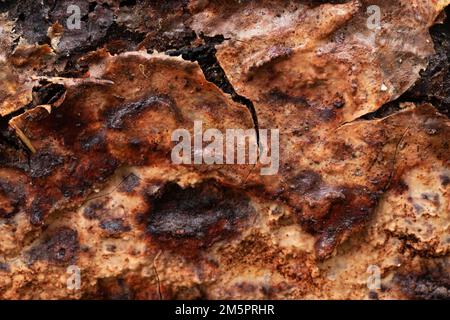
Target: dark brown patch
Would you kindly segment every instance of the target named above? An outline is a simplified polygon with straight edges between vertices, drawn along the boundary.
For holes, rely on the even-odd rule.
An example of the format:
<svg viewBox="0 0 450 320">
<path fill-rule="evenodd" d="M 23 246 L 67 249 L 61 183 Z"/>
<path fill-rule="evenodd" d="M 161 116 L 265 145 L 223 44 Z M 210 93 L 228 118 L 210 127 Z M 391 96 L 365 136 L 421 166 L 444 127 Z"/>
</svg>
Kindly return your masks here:
<svg viewBox="0 0 450 320">
<path fill-rule="evenodd" d="M 441 175 L 440 178 L 442 186 L 446 187 L 447 186 L 450 184 L 450 177 L 446 175 Z"/>
<path fill-rule="evenodd" d="M 28 155 L 26 148 L 17 137 L 13 129 L 9 127 L 8 121 L 9 121 L 8 117 L 0 118 L 0 166 L 10 168 L 14 168 L 23 171 L 29 170 L 29 166 Z"/>
<path fill-rule="evenodd" d="M 28 213 L 30 217 L 30 223 L 35 226 L 42 225 L 46 214 L 50 208 L 50 204 L 44 199 L 40 197 L 38 197 L 32 201 L 31 206 L 28 210 Z"/>
<path fill-rule="evenodd" d="M 49 83 L 45 81 L 41 81 L 39 86 L 33 87 L 33 105 L 35 106 L 48 104 L 53 105 L 51 104 L 57 103 L 58 100 L 62 99 L 66 91 L 64 85 L 59 84 Z"/>
<path fill-rule="evenodd" d="M 267 100 L 273 103 L 278 103 L 282 105 L 291 103 L 292 104 L 296 105 L 309 106 L 308 102 L 305 97 L 301 96 L 292 96 L 285 93 L 276 88 L 270 91 L 267 95 Z"/>
<path fill-rule="evenodd" d="M 25 200 L 25 193 L 23 187 L 16 182 L 15 184 L 3 179 L 0 179 L 0 217 L 10 217 L 19 212 L 24 204 Z"/>
<path fill-rule="evenodd" d="M 304 170 L 299 173 L 295 176 L 289 180 L 288 184 L 290 190 L 299 194 L 304 195 L 318 189 L 318 188 L 322 182 L 321 176 L 317 173 L 313 171 L 309 170 Z"/>
<path fill-rule="evenodd" d="M 450 20 L 450 7 L 446 7 L 446 18 L 444 23 L 438 23 L 430 28 L 430 33 L 433 39 L 434 47 L 436 53 L 429 58 L 427 68 L 419 74 L 422 76 L 416 81 L 415 85 L 406 92 L 401 98 L 404 101 L 409 101 L 428 102 L 432 104 L 443 114 L 450 118 L 450 29 L 448 27 Z"/>
<path fill-rule="evenodd" d="M 107 244 L 106 246 L 106 250 L 110 252 L 114 252 L 112 253 L 116 252 L 117 247 L 116 246 L 116 245 L 111 244 Z"/>
<path fill-rule="evenodd" d="M 147 34 L 144 40 L 141 44 L 141 46 L 145 46 L 147 48 L 151 48 L 160 52 L 164 52 L 170 50 L 176 50 L 184 48 L 190 46 L 193 41 L 197 39 L 197 36 L 194 31 L 189 28 L 185 26 L 181 26 L 175 30 L 167 31 L 162 33 L 155 30 Z"/>
<path fill-rule="evenodd" d="M 117 236 L 123 233 L 131 230 L 130 226 L 125 223 L 122 218 L 115 218 L 111 219 L 106 219 L 101 221 L 99 225 L 104 230 L 111 236 Z"/>
<path fill-rule="evenodd" d="M 178 184 L 172 183 L 165 186 L 158 195 L 150 200 L 151 206 L 148 216 L 146 229 L 148 234 L 159 243 L 176 250 L 181 248 L 192 249 L 208 246 L 233 234 L 239 230 L 239 222 L 253 214 L 255 209 L 250 205 L 249 200 L 242 192 L 226 187 L 211 181 L 183 189 Z"/>
<path fill-rule="evenodd" d="M 318 115 L 319 113 L 319 118 L 324 121 L 329 121 L 333 120 L 336 116 L 336 112 L 332 109 L 326 108 L 327 109 L 323 109 L 319 110 Z"/>
<path fill-rule="evenodd" d="M 397 183 L 393 184 L 390 186 L 390 190 L 391 190 L 397 194 L 398 195 L 402 194 L 403 193 L 408 191 L 409 189 L 409 187 L 403 179 L 399 179 Z"/>
<path fill-rule="evenodd" d="M 347 161 L 353 158 L 354 158 L 355 151 L 354 146 L 343 141 L 339 141 L 329 146 L 330 150 L 330 152 L 331 150 L 333 155 L 332 157 L 337 160 L 340 161 Z"/>
<path fill-rule="evenodd" d="M 9 264 L 1 262 L 0 263 L 0 272 L 4 272 L 8 273 L 10 272 L 10 268 Z"/>
<path fill-rule="evenodd" d="M 359 230 L 368 222 L 382 192 L 358 185 L 332 185 L 325 182 L 322 178 L 320 174 L 311 170 L 302 170 L 286 182 L 286 186 L 280 194 L 280 198 L 285 201 L 295 209 L 295 215 L 301 225 L 309 232 L 316 235 L 316 241 L 315 246 L 316 254 L 319 259 L 323 259 L 329 257 L 337 246 L 346 236 Z"/>
<path fill-rule="evenodd" d="M 39 150 L 30 157 L 30 176 L 33 178 L 40 178 L 45 177 L 51 175 L 53 171 L 64 163 L 64 157 L 55 153 L 49 149 L 43 149 Z"/>
<path fill-rule="evenodd" d="M 169 109 L 174 112 L 178 119 L 180 115 L 173 102 L 168 96 L 162 95 L 151 95 L 141 100 L 121 105 L 119 107 L 108 109 L 106 116 L 106 126 L 111 129 L 119 130 L 124 128 L 125 124 L 144 111 L 148 108 L 160 108 Z"/>
<path fill-rule="evenodd" d="M 79 243 L 77 231 L 74 230 L 67 227 L 62 227 L 51 234 L 41 243 L 32 248 L 28 253 L 28 260 L 31 265 L 36 261 L 40 260 L 44 260 L 57 265 L 66 265 L 70 263 L 74 263 L 76 259 L 76 255 L 79 248 Z"/>
<path fill-rule="evenodd" d="M 368 297 L 369 295 L 369 299 L 374 300 L 379 300 L 378 293 L 375 291 L 370 291 Z"/>
<path fill-rule="evenodd" d="M 436 269 L 424 272 L 418 273 L 397 274 L 395 281 L 399 286 L 402 292 L 411 299 L 430 300 L 450 300 L 450 279 L 448 274 L 441 270 Z"/>
<path fill-rule="evenodd" d="M 156 279 L 153 277 L 142 277 L 141 273 L 135 274 L 137 273 L 128 272 L 125 276 L 113 277 L 99 279 L 95 291 L 83 297 L 83 299 L 123 300 L 156 300 L 161 298 L 158 291 L 158 285 Z M 164 298 L 174 298 L 172 294 L 165 293 Z"/>
<path fill-rule="evenodd" d="M 92 135 L 83 137 L 80 140 L 81 149 L 85 151 L 89 151 L 93 150 L 100 151 L 105 148 L 106 140 L 105 133 L 103 130 Z"/>
<path fill-rule="evenodd" d="M 132 192 L 135 188 L 139 186 L 140 182 L 140 178 L 136 175 L 132 173 L 125 177 L 125 178 L 122 182 L 119 188 L 119 191 L 122 192 L 128 193 Z"/>
<path fill-rule="evenodd" d="M 110 300 L 128 300 L 133 299 L 133 294 L 123 278 L 102 278 L 104 279 L 99 279 L 98 284 L 98 291 L 97 295 L 103 299 Z"/>
<path fill-rule="evenodd" d="M 105 208 L 104 210 L 105 201 L 97 201 L 99 200 L 91 202 L 86 206 L 83 211 L 83 216 L 88 219 L 90 220 L 94 219 L 98 219 L 103 215 L 105 214 Z"/>
</svg>

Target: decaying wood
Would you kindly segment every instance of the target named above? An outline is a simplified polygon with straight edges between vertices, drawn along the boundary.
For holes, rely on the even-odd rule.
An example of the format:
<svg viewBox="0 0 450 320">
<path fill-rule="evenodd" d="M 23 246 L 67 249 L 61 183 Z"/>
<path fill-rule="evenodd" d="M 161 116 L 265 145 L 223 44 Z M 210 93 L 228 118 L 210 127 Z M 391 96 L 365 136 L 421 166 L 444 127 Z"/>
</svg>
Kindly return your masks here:
<svg viewBox="0 0 450 320">
<path fill-rule="evenodd" d="M 0 1 L 0 298 L 5 299 L 176 299 L 309 299 L 448 299 L 450 295 L 450 159 L 449 82 L 450 37 L 445 10 L 449 0 L 350 1 L 238 1 L 160 0 L 124 1 L 113 0 L 11 1 Z M 202 120 L 203 129 L 258 129 L 274 129 L 279 129 L 280 165 L 276 175 L 260 175 L 261 164 L 175 164 L 171 161 L 172 131 L 185 127 L 192 135 L 195 121 Z M 81 273 L 80 289 L 67 286 L 69 266 L 76 266 Z M 74 17 L 68 6 L 76 5 L 81 11 L 80 29 L 68 28 L 68 20 Z M 377 6 L 381 13 L 379 27 L 368 26 L 369 6 Z M 381 288 L 374 288 L 366 283 L 372 269 L 380 272 Z"/>
</svg>

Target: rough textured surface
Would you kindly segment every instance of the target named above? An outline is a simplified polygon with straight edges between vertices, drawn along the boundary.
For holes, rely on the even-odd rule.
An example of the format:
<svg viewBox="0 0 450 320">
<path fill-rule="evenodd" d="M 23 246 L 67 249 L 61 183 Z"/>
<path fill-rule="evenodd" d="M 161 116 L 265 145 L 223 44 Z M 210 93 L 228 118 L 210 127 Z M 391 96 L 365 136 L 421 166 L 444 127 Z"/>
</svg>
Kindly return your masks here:
<svg viewBox="0 0 450 320">
<path fill-rule="evenodd" d="M 450 157 L 449 84 L 449 22 L 444 13 L 448 0 L 380 1 L 174 1 L 0 1 L 0 297 L 4 299 L 242 299 L 449 299 L 450 249 Z M 195 120 L 202 120 L 204 129 L 280 129 L 280 167 L 277 175 L 260 176 L 260 165 L 176 165 L 171 162 L 172 132 L 182 127 L 192 133 Z M 78 5 L 81 12 L 80 30 L 69 30 L 67 5 Z M 368 6 L 377 4 L 381 11 L 379 28 L 368 28 Z M 68 288 L 68 266 L 77 266 L 81 273 L 80 289 Z M 375 289 L 366 284 L 373 268 L 379 271 L 381 286 Z"/>
</svg>

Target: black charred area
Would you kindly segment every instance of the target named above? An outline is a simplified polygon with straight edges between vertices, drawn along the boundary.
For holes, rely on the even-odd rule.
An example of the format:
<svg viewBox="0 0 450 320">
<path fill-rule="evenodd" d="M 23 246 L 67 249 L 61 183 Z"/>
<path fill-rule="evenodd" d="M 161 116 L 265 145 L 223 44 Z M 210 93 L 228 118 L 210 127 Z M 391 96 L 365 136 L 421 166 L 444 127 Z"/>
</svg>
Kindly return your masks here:
<svg viewBox="0 0 450 320">
<path fill-rule="evenodd" d="M 130 226 L 126 224 L 124 220 L 120 218 L 114 218 L 110 219 L 107 219 L 100 221 L 100 228 L 104 230 L 109 236 L 118 236 L 125 232 L 130 231 L 131 227 Z"/>
<path fill-rule="evenodd" d="M 410 89 L 397 99 L 384 105 L 376 111 L 363 116 L 361 119 L 367 120 L 383 118 L 401 110 L 400 103 L 411 102 L 418 104 L 430 103 L 439 110 L 439 112 L 450 118 L 450 7 L 447 7 L 445 11 L 447 17 L 443 23 L 434 25 L 429 29 L 433 40 L 436 53 L 432 56 L 429 59 L 427 68 L 420 73 L 420 77 Z"/>
<path fill-rule="evenodd" d="M 193 43 L 198 40 L 198 38 L 195 32 L 189 28 L 184 26 L 176 29 L 160 32 L 153 32 L 149 33 L 143 43 L 143 44 L 147 49 L 152 51 L 155 50 L 159 52 L 165 52 L 171 50 L 176 50 L 192 46 L 192 42 Z"/>
<path fill-rule="evenodd" d="M 65 30 L 58 46 L 60 59 L 69 61 L 65 73 L 73 72 L 77 59 L 88 52 L 104 46 L 112 53 L 119 53 L 124 51 L 136 49 L 137 45 L 144 40 L 146 34 L 130 30 L 116 22 L 113 10 L 107 3 L 98 3 L 94 1 L 80 0 L 47 0 L 41 1 L 26 0 L 22 1 L 6 1 L 3 5 L 0 1 L 0 12 L 8 12 L 8 18 L 17 20 L 17 34 L 22 36 L 31 43 L 50 44 L 50 39 L 47 34 L 48 28 L 57 22 L 61 24 Z M 68 11 L 69 5 L 77 5 L 80 9 L 80 29 L 68 29 L 65 25 L 73 12 Z"/>
<path fill-rule="evenodd" d="M 411 89 L 406 93 L 404 98 L 413 101 L 422 102 L 428 102 L 432 104 L 443 114 L 450 118 L 450 6 L 446 10 L 447 17 L 443 24 L 438 24 L 432 27 L 430 31 L 432 36 L 436 53 L 430 58 L 428 68 L 421 73 L 421 77 Z"/>
<path fill-rule="evenodd" d="M 16 1 L 14 0 L 0 0 L 0 11 L 1 13 L 6 12 L 10 10 L 11 10 L 14 5 Z"/>
<path fill-rule="evenodd" d="M 200 246 L 207 246 L 239 231 L 239 223 L 253 214 L 254 210 L 248 199 L 243 193 L 211 181 L 207 181 L 195 186 L 183 189 L 177 183 L 170 183 L 161 189 L 159 194 L 149 199 L 150 210 L 146 224 L 147 233 L 157 241 L 170 245 L 175 249 L 186 241 L 192 240 L 200 242 Z"/>
<path fill-rule="evenodd" d="M 404 294 L 410 299 L 425 300 L 450 300 L 450 278 L 447 272 L 441 267 L 435 267 L 435 268 L 421 272 L 414 272 L 396 275 L 394 280 Z"/>
<path fill-rule="evenodd" d="M 51 203 L 51 202 L 46 199 L 44 199 L 40 197 L 36 198 L 38 199 L 34 199 L 32 203 L 30 208 L 28 209 L 28 213 L 30 217 L 30 223 L 34 226 L 38 226 L 43 225 L 44 221 L 45 213 L 49 210 Z"/>
<path fill-rule="evenodd" d="M 201 35 L 199 36 L 203 40 L 203 44 L 195 47 L 186 47 L 176 50 L 171 50 L 167 51 L 167 54 L 173 56 L 177 56 L 181 55 L 183 59 L 194 62 L 198 62 L 205 75 L 207 80 L 215 84 L 223 91 L 235 97 L 237 95 L 226 76 L 224 71 L 219 64 L 215 55 L 217 51 L 214 46 L 221 43 L 226 39 L 222 36 L 209 37 Z"/>
<path fill-rule="evenodd" d="M 32 161 L 37 159 L 37 157 L 32 155 L 30 151 L 17 136 L 15 131 L 9 124 L 10 120 L 15 117 L 19 116 L 27 110 L 31 109 L 39 105 L 50 105 L 57 101 L 65 92 L 65 86 L 58 84 L 50 83 L 44 80 L 37 86 L 33 88 L 32 95 L 32 102 L 20 109 L 12 113 L 0 118 L 0 165 L 7 167 L 15 168 L 27 172 L 33 170 L 30 166 Z M 36 164 L 35 160 L 32 164 Z"/>
<path fill-rule="evenodd" d="M 52 174 L 56 169 L 64 164 L 64 157 L 54 152 L 49 148 L 40 149 L 36 153 L 32 153 L 22 142 L 18 137 L 14 129 L 9 126 L 9 121 L 13 118 L 20 115 L 26 110 L 41 104 L 50 104 L 60 98 L 65 91 L 64 86 L 48 83 L 41 83 L 41 85 L 33 89 L 33 100 L 28 106 L 4 117 L 0 117 L 0 165 L 3 167 L 17 170 L 34 179 L 44 178 Z M 0 179 L 0 217 L 9 218 L 13 216 L 26 206 L 27 192 L 23 186 L 23 182 Z M 33 200 L 30 207 L 26 209 L 30 217 L 30 220 L 33 225 L 42 225 L 45 214 L 53 204 L 51 197 L 38 197 Z"/>
<path fill-rule="evenodd" d="M 74 230 L 67 227 L 61 227 L 47 236 L 42 243 L 35 245 L 28 253 L 28 260 L 30 265 L 39 260 L 44 260 L 57 265 L 67 265 L 76 261 L 77 252 L 79 251 L 79 243 L 77 231 Z"/>
<path fill-rule="evenodd" d="M 64 157 L 48 149 L 41 149 L 32 154 L 30 158 L 30 171 L 29 173 L 32 178 L 42 178 L 51 175 L 54 170 L 58 167 L 64 164 Z"/>
<path fill-rule="evenodd" d="M 258 120 L 256 111 L 251 100 L 237 93 L 229 81 L 215 56 L 216 52 L 215 45 L 222 43 L 226 39 L 220 35 L 209 37 L 202 34 L 198 35 L 183 23 L 188 18 L 187 1 L 156 1 L 150 2 L 146 5 L 163 14 L 169 15 L 180 10 L 184 13 L 173 22 L 171 18 L 161 21 L 161 27 L 148 28 L 149 32 L 142 32 L 131 30 L 117 21 L 116 13 L 132 8 L 139 9 L 142 1 L 121 1 L 118 8 L 112 8 L 106 3 L 98 3 L 94 1 L 80 0 L 72 1 L 66 0 L 58 1 L 52 0 L 38 1 L 27 0 L 23 1 L 7 1 L 0 5 L 0 12 L 8 12 L 10 19 L 17 19 L 17 33 L 21 35 L 31 43 L 50 44 L 50 40 L 47 34 L 48 28 L 55 22 L 65 23 L 71 14 L 67 12 L 67 7 L 73 4 L 80 7 L 81 15 L 81 30 L 65 30 L 58 46 L 59 52 L 59 59 L 68 62 L 62 72 L 57 72 L 57 76 L 72 77 L 80 77 L 87 72 L 87 68 L 79 59 L 87 53 L 104 47 L 112 54 L 145 48 L 148 52 L 158 51 L 173 56 L 181 55 L 186 60 L 198 62 L 205 75 L 206 79 L 216 85 L 224 92 L 230 95 L 234 101 L 246 106 L 251 113 L 259 142 Z M 143 19 L 137 11 L 135 19 Z M 332 1 L 336 3 L 345 1 Z M 149 25 L 157 23 L 153 21 Z"/>
<path fill-rule="evenodd" d="M 0 12 L 7 12 L 9 19 L 16 20 L 16 34 L 23 37 L 30 43 L 46 44 L 51 45 L 51 40 L 47 33 L 48 29 L 57 22 L 65 29 L 58 44 L 58 61 L 66 61 L 66 67 L 62 72 L 54 71 L 58 76 L 73 77 L 81 77 L 87 70 L 79 60 L 83 56 L 100 48 L 104 48 L 112 54 L 117 54 L 128 51 L 143 49 L 162 52 L 173 49 L 179 49 L 189 45 L 197 39 L 195 32 L 184 26 L 184 21 L 190 16 L 187 9 L 188 1 L 177 1 L 148 0 L 136 1 L 125 0 L 117 3 L 111 2 L 87 0 L 46 0 L 42 1 L 26 0 L 21 1 L 1 0 L 0 5 Z M 80 25 L 75 28 L 69 28 L 68 23 L 74 13 L 67 9 L 73 4 L 80 9 Z M 119 14 L 132 16 L 132 25 L 141 27 L 130 27 L 127 21 L 123 22 L 119 19 Z M 158 12 L 163 19 L 152 19 L 146 16 L 147 12 Z"/>
<path fill-rule="evenodd" d="M 86 42 L 81 42 L 85 40 L 80 40 L 80 46 L 70 49 L 70 57 L 68 66 L 65 71 L 66 73 L 70 72 L 72 68 L 77 67 L 76 63 L 77 63 L 76 59 L 81 57 L 89 51 L 94 51 L 99 48 L 105 47 L 111 54 L 118 54 L 123 52 L 136 50 L 145 37 L 145 33 L 134 32 L 129 30 L 125 27 L 120 25 L 113 21 L 101 36 L 91 39 Z"/>
<path fill-rule="evenodd" d="M 0 117 L 0 165 L 6 167 L 14 168 L 27 171 L 29 167 L 28 160 L 29 150 L 16 135 L 15 131 L 9 125 L 9 121 L 14 117 L 18 115 L 24 111 L 20 110 L 19 111 L 8 115 L 4 117 Z"/>
<path fill-rule="evenodd" d="M 23 1 L 5 0 L 3 6 L 0 2 L 0 12 L 8 12 L 8 17 L 11 19 L 17 19 L 17 31 L 23 35 L 31 43 L 37 43 L 42 44 L 47 42 L 47 31 L 49 26 L 49 22 L 47 19 L 49 9 L 54 6 L 54 1 L 45 0 L 41 5 L 41 1 L 35 1 L 31 0 L 27 1 Z"/>
<path fill-rule="evenodd" d="M 66 91 L 64 85 L 49 82 L 43 79 L 39 84 L 39 86 L 34 87 L 32 94 L 33 99 L 32 104 L 33 106 L 50 104 L 50 105 L 54 103 L 63 96 Z"/>
</svg>

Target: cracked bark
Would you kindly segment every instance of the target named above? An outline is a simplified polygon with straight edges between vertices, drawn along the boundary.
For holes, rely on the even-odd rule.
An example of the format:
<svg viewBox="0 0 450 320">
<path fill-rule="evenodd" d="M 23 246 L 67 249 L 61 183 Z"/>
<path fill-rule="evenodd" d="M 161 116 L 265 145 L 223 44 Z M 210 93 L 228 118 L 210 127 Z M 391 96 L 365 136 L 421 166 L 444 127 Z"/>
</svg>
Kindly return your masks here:
<svg viewBox="0 0 450 320">
<path fill-rule="evenodd" d="M 394 275 L 378 298 L 441 298 L 446 285 L 434 280 L 446 272 L 449 248 L 445 230 L 448 201 L 448 104 L 449 46 L 448 19 L 430 29 L 436 52 L 433 56 L 427 32 L 438 9 L 424 2 L 416 3 L 421 22 L 407 18 L 410 6 L 400 6 L 390 1 L 380 2 L 383 11 L 393 10 L 379 39 L 389 40 L 382 49 L 365 37 L 365 1 L 259 1 L 255 2 L 177 1 L 0 1 L 3 55 L 12 68 L 7 74 L 8 88 L 20 88 L 13 99 L 0 91 L 0 101 L 13 112 L 0 118 L 0 262 L 0 297 L 5 298 L 134 298 L 138 299 L 209 298 L 366 298 L 367 292 L 361 286 L 368 264 L 378 264 L 385 274 Z M 164 132 L 191 125 L 194 116 L 209 120 L 206 125 L 222 129 L 231 128 L 281 128 L 281 173 L 274 177 L 258 177 L 258 167 L 173 167 L 167 158 L 171 147 Z M 76 259 L 90 281 L 78 292 L 67 292 L 55 278 L 64 273 L 64 263 Z M 81 5 L 83 31 L 56 35 L 67 16 L 64 9 L 69 2 Z M 7 125 L 14 125 L 25 133 L 37 152 L 31 153 Z M 42 259 L 21 261 L 22 250 Z M 397 40 L 401 29 L 414 47 Z M 103 221 L 122 221 L 126 227 L 116 224 L 102 229 Z M 25 274 L 24 281 L 8 281 L 14 274 Z M 275 275 L 268 281 L 260 277 L 267 273 Z M 425 284 L 426 290 L 415 289 L 415 284 Z M 429 65 L 417 78 L 419 67 Z M 403 64 L 393 64 L 400 54 Z M 8 20 L 17 20 L 13 31 Z M 427 103 L 433 103 L 446 119 Z M 76 232 L 80 245 L 70 236 Z M 410 89 L 409 82 L 418 78 Z"/>
</svg>

